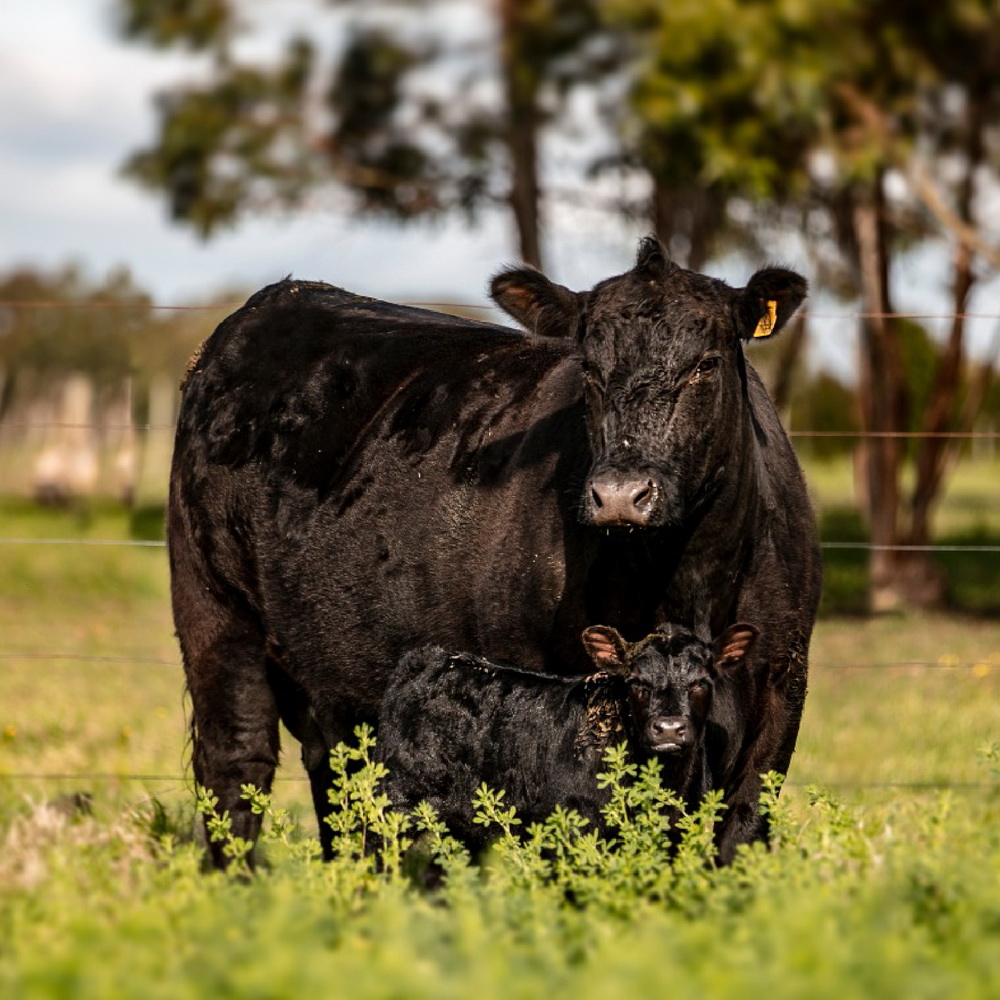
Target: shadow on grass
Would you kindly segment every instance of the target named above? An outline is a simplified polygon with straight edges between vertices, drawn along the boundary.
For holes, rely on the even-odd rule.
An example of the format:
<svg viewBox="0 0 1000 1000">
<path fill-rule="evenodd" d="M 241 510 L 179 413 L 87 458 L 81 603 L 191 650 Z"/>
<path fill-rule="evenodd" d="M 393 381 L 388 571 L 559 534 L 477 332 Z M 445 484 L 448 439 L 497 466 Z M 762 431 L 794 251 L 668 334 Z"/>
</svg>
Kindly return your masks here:
<svg viewBox="0 0 1000 1000">
<path fill-rule="evenodd" d="M 129 516 L 129 534 L 132 539 L 140 541 L 163 541 L 165 537 L 165 510 L 162 504 L 154 505 L 138 506 L 131 509 Z"/>
</svg>

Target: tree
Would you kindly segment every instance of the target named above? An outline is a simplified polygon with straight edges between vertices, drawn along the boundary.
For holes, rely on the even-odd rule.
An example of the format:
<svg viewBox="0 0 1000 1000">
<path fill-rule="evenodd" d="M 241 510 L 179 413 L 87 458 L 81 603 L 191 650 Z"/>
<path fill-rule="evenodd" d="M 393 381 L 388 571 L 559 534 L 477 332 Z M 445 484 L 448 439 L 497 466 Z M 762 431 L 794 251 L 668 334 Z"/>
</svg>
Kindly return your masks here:
<svg viewBox="0 0 1000 1000">
<path fill-rule="evenodd" d="M 924 18 L 912 19 L 903 3 L 860 4 L 852 13 L 851 60 L 832 90 L 841 112 L 836 146 L 851 160 L 850 181 L 841 189 L 849 206 L 848 249 L 852 254 L 862 289 L 861 400 L 865 429 L 875 434 L 866 447 L 867 504 L 873 549 L 869 573 L 873 608 L 937 605 L 945 597 L 945 580 L 926 549 L 954 442 L 948 434 L 970 429 L 975 417 L 974 407 L 960 408 L 960 391 L 965 363 L 965 312 L 977 277 L 976 256 L 997 268 L 1000 256 L 984 239 L 985 224 L 976 185 L 1000 166 L 993 125 L 1000 107 L 1000 83 L 993 72 L 1000 49 L 1000 12 L 987 0 L 937 7 Z M 907 431 L 915 411 L 904 358 L 905 327 L 893 316 L 890 262 L 894 247 L 907 235 L 921 235 L 936 228 L 952 242 L 952 319 L 947 339 L 939 351 L 914 450 L 915 484 L 907 492 L 900 483 L 905 452 L 899 436 Z M 912 206 L 908 215 L 893 209 L 886 194 L 888 177 L 906 180 Z"/>
<path fill-rule="evenodd" d="M 753 237 L 754 227 L 741 226 L 729 209 L 738 197 L 758 206 L 784 204 L 802 195 L 808 182 L 806 157 L 817 141 L 815 15 L 800 5 L 778 2 L 746 3 L 741 0 L 676 0 L 668 4 L 650 0 L 612 0 L 604 8 L 609 28 L 624 35 L 631 56 L 623 68 L 627 77 L 626 104 L 607 108 L 620 136 L 622 162 L 647 173 L 651 182 L 650 218 L 653 227 L 677 258 L 693 269 L 700 270 L 729 234 L 737 232 L 744 245 Z"/>
<path fill-rule="evenodd" d="M 860 301 L 859 398 L 862 427 L 868 435 L 861 450 L 862 498 L 873 544 L 869 570 L 873 608 L 936 604 L 944 597 L 944 582 L 926 548 L 952 447 L 948 432 L 968 428 L 975 407 L 959 408 L 964 352 L 964 313 L 977 277 L 976 259 L 997 267 L 1000 255 L 985 241 L 976 186 L 997 167 L 998 57 L 1000 53 L 1000 12 L 990 0 L 940 5 L 917 19 L 902 0 L 836 0 L 819 6 L 783 0 L 678 0 L 666 5 L 647 0 L 608 0 L 610 13 L 633 39 L 636 53 L 622 133 L 624 154 L 650 174 L 654 193 L 652 219 L 666 240 L 678 230 L 686 235 L 688 264 L 696 266 L 733 231 L 745 241 L 777 216 L 800 217 L 836 238 L 839 261 Z M 937 358 L 919 430 L 924 436 L 909 450 L 903 442 L 916 412 L 906 357 L 907 328 L 895 317 L 892 261 L 916 240 L 943 234 L 953 242 L 952 302 L 955 319 Z M 902 473 L 909 452 L 914 456 L 915 486 L 905 490 Z M 902 180 L 908 185 L 905 197 L 888 194 Z"/>
<path fill-rule="evenodd" d="M 153 145 L 132 155 L 124 168 L 129 176 L 167 196 L 173 218 L 207 236 L 260 208 L 293 208 L 333 182 L 354 194 L 353 211 L 384 214 L 403 222 L 460 210 L 473 219 L 483 207 L 505 202 L 513 214 L 522 259 L 541 265 L 539 135 L 561 109 L 560 96 L 590 68 L 584 45 L 597 23 L 593 0 L 495 0 L 492 53 L 458 38 L 434 18 L 434 0 L 411 4 L 316 1 L 318 13 L 328 8 L 327 30 L 344 44 L 321 46 L 319 37 L 293 37 L 269 66 L 239 58 L 240 20 L 251 8 L 234 0 L 118 0 L 119 26 L 125 38 L 159 47 L 184 45 L 210 56 L 209 80 L 177 87 L 159 96 L 159 133 Z M 398 14 L 390 30 L 382 14 L 389 7 Z"/>
</svg>

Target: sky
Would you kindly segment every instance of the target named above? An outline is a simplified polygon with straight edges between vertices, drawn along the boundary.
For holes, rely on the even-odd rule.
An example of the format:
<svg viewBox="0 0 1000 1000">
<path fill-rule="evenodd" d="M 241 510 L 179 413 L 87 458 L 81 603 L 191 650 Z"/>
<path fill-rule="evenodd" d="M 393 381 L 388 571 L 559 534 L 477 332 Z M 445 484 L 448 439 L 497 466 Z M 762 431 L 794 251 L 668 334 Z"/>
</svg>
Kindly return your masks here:
<svg viewBox="0 0 1000 1000">
<path fill-rule="evenodd" d="M 130 153 L 152 142 L 155 129 L 153 94 L 195 72 L 190 58 L 123 44 L 114 35 L 110 0 L 8 0 L 0 9 L 0 273 L 25 265 L 48 271 L 74 261 L 95 281 L 125 265 L 139 286 L 164 305 L 210 300 L 214 292 L 239 286 L 250 290 L 286 276 L 327 281 L 366 294 L 403 301 L 458 301 L 485 306 L 488 279 L 502 265 L 517 261 L 514 234 L 505 213 L 492 213 L 471 229 L 458 221 L 406 227 L 355 219 L 330 207 L 284 218 L 255 218 L 206 242 L 169 221 L 163 199 L 120 177 L 120 166 Z M 643 226 L 598 212 L 562 207 L 547 215 L 545 249 L 548 275 L 575 289 L 629 268 Z M 851 376 L 856 324 L 846 316 L 852 308 L 819 296 L 811 300 L 809 309 L 817 315 L 810 347 L 811 363 Z M 939 248 L 904 263 L 898 276 L 897 307 L 913 311 L 946 310 L 945 263 Z M 706 270 L 738 286 L 748 275 L 745 263 L 729 261 Z M 974 322 L 970 335 L 973 350 L 982 353 L 992 341 L 994 321 Z M 979 291 L 972 311 L 1000 312 L 995 282 Z M 808 273 L 808 259 L 796 259 L 794 241 L 778 254 L 781 262 Z M 306 3 L 282 0 L 288 17 L 309 9 Z"/>
</svg>

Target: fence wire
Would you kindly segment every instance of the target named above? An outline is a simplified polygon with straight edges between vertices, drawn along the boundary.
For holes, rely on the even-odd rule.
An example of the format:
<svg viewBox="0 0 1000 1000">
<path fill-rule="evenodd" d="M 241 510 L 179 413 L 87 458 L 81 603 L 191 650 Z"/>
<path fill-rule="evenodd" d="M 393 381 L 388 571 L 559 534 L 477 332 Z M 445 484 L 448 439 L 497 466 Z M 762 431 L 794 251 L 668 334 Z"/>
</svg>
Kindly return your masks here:
<svg viewBox="0 0 1000 1000">
<path fill-rule="evenodd" d="M 94 310 L 179 312 L 215 312 L 233 310 L 243 305 L 243 300 L 194 305 L 104 301 L 74 302 L 46 300 L 0 301 L 0 307 L 15 310 Z M 191 775 L 102 771 L 60 772 L 0 771 L 0 781 L 123 781 L 177 785 L 186 788 L 191 784 Z M 788 787 L 816 786 L 837 789 L 882 789 L 915 792 L 949 790 L 968 792 L 1000 791 L 998 781 L 814 781 L 794 779 L 785 782 Z M 1000 431 L 944 431 L 789 430 L 789 436 L 798 439 L 901 439 L 1000 440 Z M 962 663 L 945 656 L 937 660 L 914 660 L 867 663 L 813 663 L 812 670 L 896 670 L 915 669 L 970 671 L 981 677 L 1000 669 L 993 658 Z M 0 653 L 0 661 L 44 661 L 181 668 L 181 660 L 158 657 L 5 651 Z M 1000 320 L 1000 313 L 878 312 L 852 311 L 837 313 L 803 311 L 802 319 L 847 322 L 869 319 L 951 320 L 958 319 Z M 100 423 L 0 421 L 0 429 L 25 430 L 69 429 L 84 430 L 154 432 L 174 432 L 174 423 Z M 1000 545 L 875 545 L 867 542 L 822 542 L 823 550 L 925 552 L 1000 553 Z M 165 548 L 165 541 L 70 538 L 0 538 L 0 545 L 33 546 L 63 545 L 150 548 Z M 409 301 L 402 304 L 422 308 L 464 311 L 496 312 L 494 305 L 443 301 Z M 283 775 L 279 770 L 274 783 L 305 783 L 307 776 Z"/>
<path fill-rule="evenodd" d="M 194 312 L 208 312 L 237 309 L 245 304 L 245 299 L 203 304 L 164 304 L 145 301 L 85 300 L 74 301 L 43 299 L 26 300 L 0 300 L 0 307 L 16 310 L 49 309 L 56 310 L 95 309 Z M 824 312 L 801 310 L 796 314 L 805 320 L 816 319 L 839 321 L 870 319 L 947 320 L 954 319 L 1000 319 L 1000 313 L 990 312 L 865 311 L 861 310 L 849 310 L 845 312 Z M 404 300 L 397 304 L 418 308 L 448 310 L 498 312 L 499 308 L 492 304 L 437 300 Z"/>
<path fill-rule="evenodd" d="M 891 781 L 863 781 L 789 779 L 784 782 L 784 787 L 809 788 L 815 787 L 835 789 L 871 789 L 898 790 L 914 792 L 931 791 L 964 791 L 969 792 L 1000 791 L 1000 781 L 941 781 L 937 780 Z M 130 781 L 146 783 L 170 783 L 186 788 L 193 787 L 193 777 L 182 775 L 107 772 L 9 772 L 0 774 L 0 782 L 7 781 Z M 279 769 L 273 780 L 273 784 L 306 784 L 310 779 L 304 775 L 282 775 Z"/>
<path fill-rule="evenodd" d="M 925 552 L 1000 553 L 1000 545 L 890 545 L 856 542 L 821 542 L 821 548 L 833 550 Z M 161 548 L 166 548 L 166 541 L 121 539 L 49 538 L 14 538 L 0 537 L 0 545 L 65 545 Z"/>
<path fill-rule="evenodd" d="M 896 439 L 905 440 L 930 439 L 963 440 L 1000 440 L 1000 431 L 949 431 L 945 432 L 837 430 L 826 431 L 808 430 L 785 430 L 790 438 L 815 439 Z M 176 424 L 148 423 L 143 424 L 47 421 L 26 422 L 22 421 L 0 421 L 0 429 L 28 430 L 33 431 L 56 429 L 108 431 L 134 431 L 139 432 L 164 431 L 175 432 Z"/>
<path fill-rule="evenodd" d="M 810 663 L 810 670 L 890 670 L 913 669 L 954 670 L 971 670 L 984 675 L 1000 670 L 1000 657 L 995 655 L 970 661 L 960 661 L 948 656 L 941 656 L 936 660 L 906 660 L 869 663 Z M 0 652 L 0 661 L 61 662 L 147 666 L 163 666 L 179 669 L 184 665 L 180 659 L 149 657 L 140 655 L 134 656 L 81 654 L 59 652 L 15 651 Z"/>
</svg>

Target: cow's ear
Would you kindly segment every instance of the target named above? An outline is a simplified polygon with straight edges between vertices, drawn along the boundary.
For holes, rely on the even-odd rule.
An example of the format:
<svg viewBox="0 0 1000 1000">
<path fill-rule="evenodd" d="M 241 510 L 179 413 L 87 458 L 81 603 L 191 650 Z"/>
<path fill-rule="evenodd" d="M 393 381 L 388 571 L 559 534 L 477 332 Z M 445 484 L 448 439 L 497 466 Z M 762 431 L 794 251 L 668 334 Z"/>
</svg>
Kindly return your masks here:
<svg viewBox="0 0 1000 1000">
<path fill-rule="evenodd" d="M 491 282 L 490 294 L 495 303 L 529 331 L 542 336 L 559 337 L 576 336 L 580 315 L 580 304 L 578 294 L 563 286 L 552 282 L 537 270 L 525 267 L 506 270 L 496 275 Z"/>
<path fill-rule="evenodd" d="M 737 667 L 745 661 L 752 651 L 759 636 L 759 629 L 752 625 L 744 623 L 738 623 L 728 627 L 715 641 L 713 650 L 716 669 L 723 671 Z"/>
<path fill-rule="evenodd" d="M 739 336 L 745 340 L 768 337 L 778 333 L 795 312 L 806 296 L 808 288 L 807 280 L 791 270 L 775 267 L 769 267 L 756 272 L 745 288 L 737 292 L 736 319 Z"/>
<path fill-rule="evenodd" d="M 589 656 L 600 669 L 615 672 L 625 672 L 627 662 L 627 643 L 613 627 L 597 625 L 586 628 L 582 635 L 583 642 Z"/>
</svg>

